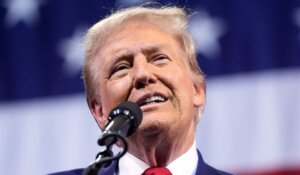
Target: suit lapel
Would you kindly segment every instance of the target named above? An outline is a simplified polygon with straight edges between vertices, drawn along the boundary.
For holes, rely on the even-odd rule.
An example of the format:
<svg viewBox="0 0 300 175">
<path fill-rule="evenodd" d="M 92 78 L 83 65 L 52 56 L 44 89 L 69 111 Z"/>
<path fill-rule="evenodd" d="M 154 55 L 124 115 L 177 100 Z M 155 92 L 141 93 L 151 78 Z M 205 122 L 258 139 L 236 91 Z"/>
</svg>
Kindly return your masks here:
<svg viewBox="0 0 300 175">
<path fill-rule="evenodd" d="M 205 163 L 202 157 L 200 152 L 197 149 L 198 157 L 198 165 L 196 171 L 196 175 L 217 175 L 220 173 L 217 170 Z"/>
</svg>

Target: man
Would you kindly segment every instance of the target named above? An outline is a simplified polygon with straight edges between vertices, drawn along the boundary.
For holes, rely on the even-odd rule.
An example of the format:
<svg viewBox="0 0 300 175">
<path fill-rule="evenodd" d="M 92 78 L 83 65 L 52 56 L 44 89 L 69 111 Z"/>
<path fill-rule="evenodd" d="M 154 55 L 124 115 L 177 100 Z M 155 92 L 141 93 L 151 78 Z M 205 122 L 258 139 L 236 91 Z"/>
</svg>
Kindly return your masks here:
<svg viewBox="0 0 300 175">
<path fill-rule="evenodd" d="M 195 137 L 195 129 L 204 107 L 205 99 L 205 81 L 204 76 L 197 63 L 196 58 L 194 44 L 186 30 L 187 22 L 187 15 L 181 8 L 170 7 L 158 9 L 154 8 L 135 7 L 119 11 L 100 21 L 90 28 L 86 36 L 86 55 L 83 72 L 87 95 L 87 101 L 91 112 L 101 129 L 106 125 L 108 115 L 113 108 L 122 102 L 127 101 L 137 102 L 143 113 L 143 121 L 135 133 L 128 138 L 128 153 L 117 162 L 113 163 L 110 167 L 102 170 L 101 174 L 106 175 L 116 173 L 122 175 L 140 175 L 150 167 L 166 167 L 165 171 L 169 172 L 175 175 L 226 175 L 227 173 L 217 170 L 204 163 L 200 153 L 196 150 Z M 82 174 L 82 169 L 59 173 L 61 174 Z"/>
</svg>

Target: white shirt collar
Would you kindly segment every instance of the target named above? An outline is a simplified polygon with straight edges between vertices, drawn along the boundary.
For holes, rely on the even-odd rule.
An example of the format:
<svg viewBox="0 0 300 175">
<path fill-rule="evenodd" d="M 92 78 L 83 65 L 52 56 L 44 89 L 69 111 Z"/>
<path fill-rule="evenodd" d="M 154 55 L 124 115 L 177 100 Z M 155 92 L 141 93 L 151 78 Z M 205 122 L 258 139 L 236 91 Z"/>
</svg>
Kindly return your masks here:
<svg viewBox="0 0 300 175">
<path fill-rule="evenodd" d="M 119 163 L 119 175 L 141 175 L 148 167 L 149 169 L 149 165 L 137 158 L 131 154 L 130 153 L 126 153 L 123 157 L 120 158 Z"/>
<path fill-rule="evenodd" d="M 170 163 L 167 167 L 172 173 L 172 175 L 181 175 L 185 174 L 187 175 L 191 175 L 195 174 L 198 162 L 198 158 L 196 146 L 195 140 L 191 148 L 185 153 Z"/>
<path fill-rule="evenodd" d="M 185 153 L 176 159 L 168 165 L 167 164 L 167 168 L 171 171 L 173 175 L 180 175 L 184 174 L 189 175 L 194 175 L 196 171 L 198 160 L 198 158 L 195 140 L 194 142 L 190 149 Z M 149 166 L 144 162 L 132 155 L 128 153 L 126 153 L 119 161 L 119 175 L 141 175 Z"/>
</svg>

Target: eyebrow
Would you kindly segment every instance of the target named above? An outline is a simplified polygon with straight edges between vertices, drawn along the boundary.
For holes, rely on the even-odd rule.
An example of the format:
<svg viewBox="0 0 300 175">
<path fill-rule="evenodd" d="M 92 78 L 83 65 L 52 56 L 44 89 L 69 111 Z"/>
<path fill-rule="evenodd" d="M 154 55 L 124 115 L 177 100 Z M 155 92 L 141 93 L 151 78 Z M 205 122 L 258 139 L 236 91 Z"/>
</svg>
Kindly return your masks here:
<svg viewBox="0 0 300 175">
<path fill-rule="evenodd" d="M 132 56 L 134 55 L 133 53 L 126 49 L 126 50 L 119 51 L 116 53 L 112 54 L 109 59 L 114 60 L 109 63 L 109 67 L 111 67 L 115 64 L 122 60 L 129 60 L 134 57 Z"/>
<path fill-rule="evenodd" d="M 120 51 L 115 51 L 117 52 L 113 54 L 110 59 L 114 60 L 109 64 L 110 67 L 117 63 L 118 62 L 122 60 L 129 60 L 133 58 L 135 53 L 136 52 L 129 50 L 131 49 L 126 49 L 124 50 L 120 49 Z M 146 55 L 164 50 L 168 49 L 167 48 L 167 46 L 163 44 L 157 44 L 153 45 L 147 45 L 141 46 L 142 53 Z"/>
<path fill-rule="evenodd" d="M 142 47 L 142 52 L 145 54 L 149 54 L 160 51 L 168 49 L 167 48 L 167 46 L 163 44 L 157 44 L 155 45 L 150 45 Z"/>
</svg>

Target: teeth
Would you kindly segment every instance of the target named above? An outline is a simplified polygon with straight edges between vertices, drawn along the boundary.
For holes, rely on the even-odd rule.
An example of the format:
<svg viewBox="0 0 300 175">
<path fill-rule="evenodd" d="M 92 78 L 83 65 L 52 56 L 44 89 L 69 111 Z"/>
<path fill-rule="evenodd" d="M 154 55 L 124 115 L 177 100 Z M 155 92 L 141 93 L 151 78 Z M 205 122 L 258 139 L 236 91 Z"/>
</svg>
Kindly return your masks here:
<svg viewBox="0 0 300 175">
<path fill-rule="evenodd" d="M 144 101 L 144 104 L 147 103 L 164 102 L 166 99 L 164 97 L 157 95 L 153 95 L 155 96 L 152 96 L 148 98 Z"/>
</svg>

